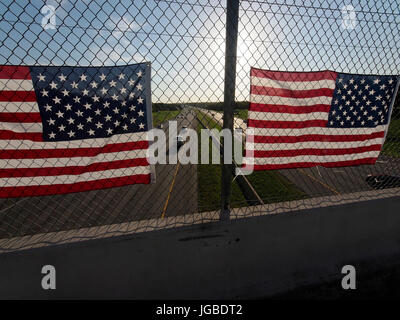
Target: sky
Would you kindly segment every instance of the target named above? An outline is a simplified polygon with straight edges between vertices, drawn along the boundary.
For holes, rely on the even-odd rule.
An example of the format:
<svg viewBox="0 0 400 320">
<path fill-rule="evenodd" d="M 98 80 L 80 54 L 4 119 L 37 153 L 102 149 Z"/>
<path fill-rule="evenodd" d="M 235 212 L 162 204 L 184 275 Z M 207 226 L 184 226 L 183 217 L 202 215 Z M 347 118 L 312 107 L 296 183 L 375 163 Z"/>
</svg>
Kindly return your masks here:
<svg viewBox="0 0 400 320">
<path fill-rule="evenodd" d="M 32 0 L 2 0 L 0 6 L 0 64 L 94 66 L 105 66 L 121 65 L 150 61 L 152 65 L 152 102 L 176 103 L 222 101 L 224 84 L 226 0 L 147 0 L 124 1 L 120 0 L 103 1 L 50 0 L 46 1 Z M 242 101 L 249 98 L 249 77 L 250 67 L 287 71 L 313 71 L 329 69 L 340 72 L 371 74 L 400 74 L 400 4 L 397 0 L 370 1 L 316 0 L 250 0 L 241 1 L 239 15 L 238 54 L 236 69 L 236 100 Z M 41 10 L 45 4 L 54 6 L 56 10 L 56 29 L 44 29 L 41 24 L 44 16 Z M 342 28 L 342 20 L 348 12 L 342 13 L 342 8 L 347 5 L 354 6 L 355 22 L 353 30 Z"/>
</svg>

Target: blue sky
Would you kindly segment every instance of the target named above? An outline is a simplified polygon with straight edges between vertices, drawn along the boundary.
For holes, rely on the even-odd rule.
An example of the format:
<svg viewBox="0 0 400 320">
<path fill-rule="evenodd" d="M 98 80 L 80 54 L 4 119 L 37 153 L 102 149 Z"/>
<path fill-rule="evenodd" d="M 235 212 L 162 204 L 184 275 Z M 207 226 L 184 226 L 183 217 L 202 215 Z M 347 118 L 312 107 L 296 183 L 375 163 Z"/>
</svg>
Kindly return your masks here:
<svg viewBox="0 0 400 320">
<path fill-rule="evenodd" d="M 200 1 L 184 0 L 148 1 L 136 0 L 132 2 L 115 0 L 77 1 L 2 0 L 0 7 L 0 64 L 77 65 L 81 66 L 98 65 L 120 65 L 151 60 L 152 66 L 152 102 L 176 102 L 219 101 L 223 99 L 224 54 L 225 50 L 225 13 L 226 1 L 206 0 Z M 241 1 L 239 29 L 236 100 L 249 99 L 249 71 L 251 66 L 268 69 L 300 71 L 328 69 L 343 72 L 374 74 L 400 74 L 399 54 L 400 50 L 400 13 L 398 0 L 370 1 L 346 1 L 338 0 L 304 1 L 294 0 L 264 1 Z M 43 16 L 40 10 L 46 4 L 56 6 L 56 30 L 43 30 L 41 23 Z M 354 29 L 343 29 L 341 8 L 346 5 L 354 5 L 357 22 Z"/>
</svg>

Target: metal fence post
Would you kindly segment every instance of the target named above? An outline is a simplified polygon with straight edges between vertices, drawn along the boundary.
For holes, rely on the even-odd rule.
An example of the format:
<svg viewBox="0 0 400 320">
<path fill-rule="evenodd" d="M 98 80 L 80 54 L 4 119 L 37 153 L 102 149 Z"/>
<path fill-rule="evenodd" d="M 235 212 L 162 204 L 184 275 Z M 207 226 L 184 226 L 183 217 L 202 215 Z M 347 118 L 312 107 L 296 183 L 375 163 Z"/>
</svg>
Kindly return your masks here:
<svg viewBox="0 0 400 320">
<path fill-rule="evenodd" d="M 233 132 L 233 112 L 235 100 L 235 85 L 236 71 L 237 49 L 238 27 L 239 0 L 227 0 L 226 29 L 225 63 L 224 93 L 223 120 L 223 128 L 230 129 L 232 135 Z M 228 220 L 230 215 L 230 199 L 232 180 L 232 164 L 227 164 L 223 163 L 222 166 L 221 193 L 221 207 L 220 220 Z M 225 146 L 225 140 L 222 145 Z"/>
</svg>

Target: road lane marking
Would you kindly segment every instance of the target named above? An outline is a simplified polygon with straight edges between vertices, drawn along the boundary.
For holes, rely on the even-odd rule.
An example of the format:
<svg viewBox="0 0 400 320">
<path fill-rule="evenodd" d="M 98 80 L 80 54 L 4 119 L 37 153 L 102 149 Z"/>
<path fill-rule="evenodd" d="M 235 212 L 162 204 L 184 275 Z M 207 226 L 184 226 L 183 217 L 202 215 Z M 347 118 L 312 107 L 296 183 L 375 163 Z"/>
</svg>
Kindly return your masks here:
<svg viewBox="0 0 400 320">
<path fill-rule="evenodd" d="M 180 166 L 180 162 L 178 161 L 174 175 L 170 187 L 166 201 L 164 205 L 163 211 L 161 216 L 162 220 L 165 216 L 165 215 L 168 205 L 170 198 L 175 182 L 178 171 Z M 179 154 L 180 150 L 178 148 L 177 151 L 178 156 L 179 158 Z M 188 127 L 191 126 L 191 123 L 188 123 L 187 125 Z M 186 120 L 188 119 L 183 119 Z M 168 151 L 169 153 L 169 148 Z"/>
<path fill-rule="evenodd" d="M 180 162 L 178 162 L 176 168 L 171 185 L 170 186 L 170 187 L 166 201 L 164 205 L 163 211 L 161 217 L 162 219 L 163 217 L 164 219 L 167 208 L 169 202 L 170 196 L 172 192 L 176 178 L 177 174 L 180 164 Z"/>
<path fill-rule="evenodd" d="M 324 187 L 337 194 L 338 196 L 341 193 L 334 188 L 320 180 L 312 175 L 311 175 L 302 169 L 298 169 L 301 173 L 307 176 L 313 180 L 319 183 L 324 186 Z"/>
</svg>

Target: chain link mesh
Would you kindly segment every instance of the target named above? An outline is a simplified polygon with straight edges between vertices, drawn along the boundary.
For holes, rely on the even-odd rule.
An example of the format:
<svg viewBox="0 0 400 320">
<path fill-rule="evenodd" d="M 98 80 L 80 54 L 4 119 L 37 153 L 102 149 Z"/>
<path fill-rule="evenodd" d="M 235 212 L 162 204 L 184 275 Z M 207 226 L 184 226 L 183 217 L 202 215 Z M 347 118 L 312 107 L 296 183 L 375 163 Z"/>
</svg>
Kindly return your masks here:
<svg viewBox="0 0 400 320">
<path fill-rule="evenodd" d="M 353 18 L 347 10 L 349 3 L 345 1 L 241 1 L 241 14 L 239 22 L 237 101 L 249 101 L 250 67 L 272 70 L 287 71 L 309 71 L 332 70 L 337 72 L 372 75 L 399 75 L 399 48 L 396 40 L 399 36 L 398 24 L 400 20 L 399 4 L 394 1 L 381 1 L 353 4 Z M 356 192 L 399 186 L 398 138 L 400 134 L 399 121 L 400 113 L 398 95 L 392 113 L 392 119 L 386 141 L 376 165 L 336 168 L 327 168 L 319 167 L 299 169 L 281 170 L 277 172 L 256 172 L 248 178 L 265 203 L 331 195 L 336 196 Z M 247 119 L 248 104 L 244 104 L 237 112 L 236 126 L 246 128 L 242 120 Z M 344 28 L 345 20 L 354 18 L 354 25 Z M 287 120 L 282 113 L 280 120 Z M 267 188 L 265 181 L 272 181 Z"/>
<path fill-rule="evenodd" d="M 170 125 L 169 120 L 176 120 L 178 132 L 185 127 L 194 129 L 211 128 L 221 129 L 223 122 L 224 66 L 227 1 L 156 0 L 127 2 L 121 1 L 9 1 L 3 0 L 0 5 L 0 65 L 83 66 L 119 66 L 150 61 L 152 65 L 152 80 L 153 126 L 168 132 Z M 250 67 L 283 71 L 308 71 L 331 70 L 348 73 L 387 75 L 399 75 L 399 44 L 400 4 L 394 0 L 354 3 L 355 24 L 353 29 L 342 27 L 348 13 L 342 9 L 349 4 L 340 0 L 312 1 L 250 1 L 240 1 L 236 75 L 236 89 L 234 117 L 234 128 L 245 130 L 250 96 Z M 0 199 L 0 250 L 12 250 L 52 243 L 61 243 L 71 240 L 146 231 L 218 220 L 221 207 L 221 164 L 156 164 L 156 183 L 148 185 L 136 185 L 62 195 L 4 199 Z M 231 197 L 232 217 L 240 217 L 269 212 L 279 212 L 310 206 L 323 206 L 341 201 L 374 198 L 378 193 L 382 196 L 397 195 L 400 177 L 400 105 L 397 97 L 387 138 L 376 165 L 338 168 L 311 168 L 254 172 L 249 176 L 233 178 Z M 48 10 L 41 11 L 45 5 L 55 7 L 55 29 L 46 29 L 42 24 Z M 211 141 L 210 150 L 220 148 Z M 375 189 L 385 189 L 383 193 Z"/>
</svg>

